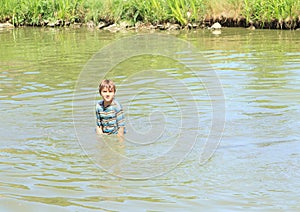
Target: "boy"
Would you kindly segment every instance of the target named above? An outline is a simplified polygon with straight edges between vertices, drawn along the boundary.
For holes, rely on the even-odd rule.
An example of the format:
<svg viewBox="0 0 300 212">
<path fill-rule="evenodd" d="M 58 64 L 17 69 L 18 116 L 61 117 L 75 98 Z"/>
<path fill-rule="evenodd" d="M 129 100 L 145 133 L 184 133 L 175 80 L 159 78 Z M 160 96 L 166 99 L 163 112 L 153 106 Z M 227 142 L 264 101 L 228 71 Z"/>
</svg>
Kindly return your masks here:
<svg viewBox="0 0 300 212">
<path fill-rule="evenodd" d="M 116 92 L 116 87 L 113 81 L 105 79 L 100 83 L 99 88 L 99 93 L 103 100 L 101 100 L 97 103 L 96 107 L 96 111 L 97 125 L 96 130 L 97 134 L 116 134 L 121 137 L 123 138 L 125 130 L 125 118 L 123 113 L 123 109 L 122 107 L 114 97 Z"/>
</svg>

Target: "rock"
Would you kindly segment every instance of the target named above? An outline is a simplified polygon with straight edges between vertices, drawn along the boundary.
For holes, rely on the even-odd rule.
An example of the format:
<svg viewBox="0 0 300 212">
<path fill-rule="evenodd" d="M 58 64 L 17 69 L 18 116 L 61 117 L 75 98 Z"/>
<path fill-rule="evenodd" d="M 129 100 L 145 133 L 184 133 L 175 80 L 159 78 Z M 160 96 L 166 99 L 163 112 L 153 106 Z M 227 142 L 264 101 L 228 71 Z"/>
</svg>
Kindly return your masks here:
<svg viewBox="0 0 300 212">
<path fill-rule="evenodd" d="M 55 26 L 62 26 L 63 25 L 63 21 L 60 19 L 55 22 Z"/>
<path fill-rule="evenodd" d="M 153 26 L 152 24 L 143 24 L 138 27 L 140 28 L 136 28 L 134 29 L 143 30 L 152 30 L 157 28 L 157 26 Z"/>
<path fill-rule="evenodd" d="M 59 20 L 54 21 L 56 22 L 50 22 L 46 25 L 49 27 L 63 26 L 63 21 L 59 19 Z"/>
<path fill-rule="evenodd" d="M 192 23 L 192 27 L 194 28 L 198 28 L 200 26 L 196 23 Z"/>
<path fill-rule="evenodd" d="M 82 24 L 83 23 L 74 23 L 70 26 L 72 26 L 72 28 L 81 28 Z"/>
<path fill-rule="evenodd" d="M 188 29 L 195 29 L 199 26 L 195 23 L 188 23 L 187 26 Z"/>
<path fill-rule="evenodd" d="M 46 25 L 49 27 L 55 27 L 55 23 L 54 22 L 50 22 Z"/>
<path fill-rule="evenodd" d="M 88 21 L 87 23 L 87 27 L 90 28 L 94 28 L 95 26 L 94 22 L 92 21 Z"/>
<path fill-rule="evenodd" d="M 252 25 L 247 28 L 247 29 L 251 30 L 255 30 L 256 29 L 255 26 Z"/>
<path fill-rule="evenodd" d="M 137 29 L 141 28 L 143 25 L 143 23 L 139 21 L 137 22 L 136 22 L 134 27 Z"/>
<path fill-rule="evenodd" d="M 117 32 L 121 29 L 115 24 L 111 24 L 113 25 L 110 25 L 106 27 L 103 28 L 103 30 L 107 30 L 111 32 Z"/>
<path fill-rule="evenodd" d="M 121 21 L 123 22 L 120 22 L 119 26 L 120 24 L 120 28 L 125 29 L 130 27 L 130 26 L 129 22 L 125 21 Z"/>
<path fill-rule="evenodd" d="M 181 28 L 179 24 L 171 24 L 168 29 L 169 30 L 179 30 Z"/>
<path fill-rule="evenodd" d="M 157 24 L 156 27 L 161 30 L 165 30 L 165 28 L 166 30 L 165 25 L 161 24 Z"/>
<path fill-rule="evenodd" d="M 8 22 L 4 23 L 0 23 L 0 28 L 14 28 L 14 26 Z"/>
<path fill-rule="evenodd" d="M 101 23 L 100 21 L 97 27 L 99 29 L 103 29 L 103 28 L 108 26 L 108 23 L 106 22 L 101 21 Z"/>
<path fill-rule="evenodd" d="M 156 27 L 157 29 L 162 30 L 166 30 L 168 26 L 166 25 L 168 24 L 157 24 Z"/>
<path fill-rule="evenodd" d="M 222 27 L 220 23 L 217 22 L 213 24 L 210 28 L 211 29 L 216 30 L 220 30 Z"/>
<path fill-rule="evenodd" d="M 49 23 L 49 21 L 47 20 L 45 20 L 41 22 L 42 27 L 43 26 L 47 26 Z"/>
<path fill-rule="evenodd" d="M 161 24 L 156 25 L 156 28 L 160 30 L 178 30 L 180 29 L 180 25 L 178 24 L 172 24 L 168 22 L 167 23 Z"/>
</svg>

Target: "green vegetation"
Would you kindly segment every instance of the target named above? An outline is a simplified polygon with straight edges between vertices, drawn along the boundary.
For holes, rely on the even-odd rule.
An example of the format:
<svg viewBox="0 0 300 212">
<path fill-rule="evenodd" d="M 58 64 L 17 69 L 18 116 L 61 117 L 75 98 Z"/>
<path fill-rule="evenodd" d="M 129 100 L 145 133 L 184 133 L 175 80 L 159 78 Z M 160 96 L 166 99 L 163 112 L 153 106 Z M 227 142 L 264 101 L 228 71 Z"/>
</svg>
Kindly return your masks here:
<svg viewBox="0 0 300 212">
<path fill-rule="evenodd" d="M 244 0 L 245 8 L 243 14 L 247 19 L 247 20 L 259 23 L 262 27 L 266 24 L 268 25 L 272 24 L 276 24 L 276 28 L 283 28 L 284 26 L 287 28 L 295 28 L 296 24 L 300 21 L 300 1 L 290 0 Z"/>
<path fill-rule="evenodd" d="M 66 25 L 66 23 L 86 23 L 90 21 L 97 25 L 100 21 L 108 23 L 117 23 L 121 21 L 126 21 L 133 25 L 139 22 L 154 25 L 168 23 L 176 23 L 183 27 L 190 23 L 201 25 L 218 21 L 227 24 L 234 23 L 241 26 L 252 24 L 258 27 L 273 28 L 286 28 L 291 29 L 296 28 L 300 21 L 300 1 L 290 0 L 225 0 L 221 1 L 217 0 L 148 0 L 144 1 L 136 0 L 0 0 L 0 22 L 4 22 L 8 21 L 16 26 L 28 25 L 33 26 L 39 26 L 46 25 L 50 22 L 60 21 L 61 25 Z"/>
</svg>

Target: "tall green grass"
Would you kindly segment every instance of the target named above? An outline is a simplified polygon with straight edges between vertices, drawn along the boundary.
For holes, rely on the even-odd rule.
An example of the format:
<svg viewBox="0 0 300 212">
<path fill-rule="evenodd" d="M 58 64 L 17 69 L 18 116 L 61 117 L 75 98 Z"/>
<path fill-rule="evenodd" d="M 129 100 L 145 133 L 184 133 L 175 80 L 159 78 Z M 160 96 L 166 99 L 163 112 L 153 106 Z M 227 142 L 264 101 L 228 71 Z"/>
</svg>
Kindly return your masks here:
<svg viewBox="0 0 300 212">
<path fill-rule="evenodd" d="M 81 4 L 82 6 L 82 0 L 1 0 L 0 5 L 0 21 L 8 20 L 17 25 L 41 25 L 42 22 L 46 20 L 50 21 L 53 20 L 61 20 L 73 22 L 81 18 L 79 16 L 83 16 L 84 12 L 79 10 Z"/>
<path fill-rule="evenodd" d="M 296 21 L 300 21 L 300 1 L 290 0 L 244 0 L 245 9 L 244 9 L 243 13 L 248 21 L 253 22 L 258 22 L 263 26 L 268 23 L 275 21 L 278 23 L 278 27 L 282 28 L 285 23 L 287 28 L 292 28 L 296 25 Z"/>
<path fill-rule="evenodd" d="M 300 1 L 290 0 L 189 0 L 90 0 L 0 0 L 0 22 L 8 21 L 16 25 L 41 25 L 46 21 L 52 21 L 61 20 L 73 23 L 78 22 L 82 23 L 92 21 L 96 24 L 101 21 L 115 23 L 124 20 L 134 24 L 138 22 L 156 24 L 168 22 L 177 23 L 184 26 L 191 22 L 196 23 L 202 23 L 207 17 L 216 21 L 223 17 L 235 19 L 239 17 L 244 17 L 250 23 L 259 23 L 262 28 L 267 23 L 277 21 L 279 27 L 294 28 L 296 23 L 300 21 Z"/>
<path fill-rule="evenodd" d="M 205 0 L 206 10 L 205 12 L 207 16 L 212 18 L 213 19 L 230 18 L 237 19 L 242 15 L 243 1 L 244 0 L 221 0 L 223 1 L 217 0 Z"/>
</svg>

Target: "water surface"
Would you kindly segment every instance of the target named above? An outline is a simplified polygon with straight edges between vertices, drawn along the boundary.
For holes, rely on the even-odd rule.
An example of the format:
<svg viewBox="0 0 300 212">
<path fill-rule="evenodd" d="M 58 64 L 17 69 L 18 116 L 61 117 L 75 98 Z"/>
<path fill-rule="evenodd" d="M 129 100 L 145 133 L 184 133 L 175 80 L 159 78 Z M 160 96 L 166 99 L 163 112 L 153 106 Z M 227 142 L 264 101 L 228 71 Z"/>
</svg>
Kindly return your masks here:
<svg viewBox="0 0 300 212">
<path fill-rule="evenodd" d="M 102 48 L 122 38 L 132 36 L 135 32 L 113 33 L 80 29 L 55 29 L 22 28 L 0 32 L 0 109 L 1 117 L 0 138 L 0 176 L 0 203 L 2 211 L 30 211 L 37 210 L 80 211 L 99 210 L 108 211 L 157 210 L 162 211 L 175 210 L 235 210 L 299 210 L 300 147 L 299 142 L 300 64 L 299 31 L 276 31 L 262 30 L 250 31 L 243 29 L 224 29 L 220 35 L 214 35 L 210 31 L 180 32 L 170 34 L 193 44 L 216 72 L 222 85 L 226 106 L 226 123 L 220 145 L 211 159 L 203 165 L 199 165 L 199 155 L 211 128 L 212 110 L 210 99 L 205 88 L 186 67 L 169 58 L 148 55 L 131 58 L 117 65 L 109 74 L 118 84 L 117 98 L 122 102 L 128 119 L 128 141 L 122 144 L 115 139 L 97 139 L 87 142 L 95 142 L 100 161 L 91 160 L 85 153 L 77 137 L 73 122 L 73 97 L 80 75 L 93 56 Z M 125 172 L 132 176 L 140 174 L 135 165 L 124 167 L 122 156 L 142 160 L 164 155 L 170 162 L 167 152 L 178 140 L 181 144 L 188 141 L 180 138 L 182 112 L 190 109 L 195 114 L 194 118 L 184 116 L 184 120 L 191 120 L 187 130 L 192 136 L 195 132 L 200 135 L 188 155 L 177 165 L 164 173 L 158 167 L 166 167 L 166 161 L 162 160 L 156 163 L 157 170 L 164 174 L 145 180 L 130 180 L 122 178 Z M 87 113 L 82 115 L 82 126 L 87 126 L 86 117 L 94 118 L 93 105 L 83 105 Z M 79 98 L 83 100 L 92 93 L 97 102 L 97 87 L 88 87 Z M 161 131 L 160 137 L 146 137 L 136 140 L 135 133 L 139 133 L 138 139 L 153 129 Z M 110 144 L 109 148 L 121 158 L 106 154 L 107 147 L 103 144 Z M 177 88 L 192 93 L 174 92 Z M 165 92 L 165 88 L 172 89 L 172 92 Z M 184 83 L 177 87 L 175 82 Z M 93 133 L 92 127 L 88 133 Z"/>
</svg>

